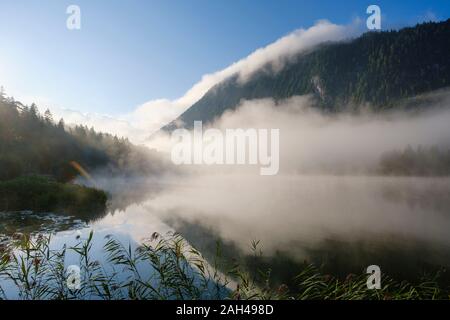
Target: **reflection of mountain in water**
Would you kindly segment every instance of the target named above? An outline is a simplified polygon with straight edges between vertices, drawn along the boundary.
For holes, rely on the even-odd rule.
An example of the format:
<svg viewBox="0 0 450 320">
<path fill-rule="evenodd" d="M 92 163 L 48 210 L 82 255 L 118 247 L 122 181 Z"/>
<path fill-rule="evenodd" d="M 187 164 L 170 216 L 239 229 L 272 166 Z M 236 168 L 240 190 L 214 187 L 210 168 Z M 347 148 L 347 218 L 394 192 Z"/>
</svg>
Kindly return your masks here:
<svg viewBox="0 0 450 320">
<path fill-rule="evenodd" d="M 218 267 L 223 269 L 221 271 L 225 273 L 233 268 L 236 263 L 251 271 L 262 270 L 271 270 L 271 279 L 272 285 L 276 286 L 285 283 L 290 283 L 304 264 L 298 261 L 287 254 L 277 251 L 269 256 L 264 255 L 262 256 L 258 254 L 258 250 L 253 254 L 244 253 L 235 243 L 226 239 L 220 237 L 216 231 L 208 227 L 201 224 L 201 222 L 193 223 L 179 219 L 170 219 L 165 222 L 174 228 L 179 233 L 194 247 L 201 252 L 210 265 L 215 265 L 214 260 L 220 260 Z M 252 272 L 255 276 L 258 272 Z M 252 241 L 249 240 L 249 247 Z"/>
<path fill-rule="evenodd" d="M 382 271 L 393 278 L 406 280 L 414 282 L 419 280 L 423 275 L 441 273 L 440 281 L 444 283 L 450 283 L 450 273 L 441 268 L 450 268 L 450 248 L 417 240 L 401 239 L 402 237 L 373 235 L 375 237 L 353 241 L 331 237 L 326 239 L 319 244 L 312 246 L 299 242 L 291 241 L 268 254 L 264 254 L 264 243 L 260 243 L 256 252 L 245 252 L 232 241 L 220 237 L 218 230 L 203 225 L 201 221 L 191 222 L 180 219 L 168 219 L 167 223 L 173 227 L 211 263 L 217 258 L 218 248 L 220 253 L 220 260 L 224 262 L 222 266 L 224 272 L 232 268 L 234 263 L 238 262 L 254 274 L 259 270 L 266 271 L 270 270 L 271 278 L 271 285 L 277 286 L 283 283 L 292 283 L 292 279 L 299 274 L 305 264 L 312 263 L 322 268 L 323 272 L 344 278 L 351 273 L 358 274 L 365 273 L 367 267 L 374 264 L 379 265 Z M 253 240 L 249 239 L 248 248 Z"/>
</svg>

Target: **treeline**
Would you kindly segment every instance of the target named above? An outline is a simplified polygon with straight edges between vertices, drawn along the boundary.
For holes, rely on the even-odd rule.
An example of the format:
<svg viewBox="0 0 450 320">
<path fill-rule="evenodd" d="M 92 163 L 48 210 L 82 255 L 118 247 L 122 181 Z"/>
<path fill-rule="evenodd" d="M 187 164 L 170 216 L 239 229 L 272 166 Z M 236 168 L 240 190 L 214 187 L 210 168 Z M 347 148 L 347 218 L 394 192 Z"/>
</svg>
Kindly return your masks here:
<svg viewBox="0 0 450 320">
<path fill-rule="evenodd" d="M 37 174 L 52 177 L 61 182 L 68 182 L 81 172 L 72 164 L 77 164 L 88 172 L 100 169 L 109 174 L 129 175 L 150 173 L 158 169 L 158 162 L 157 157 L 151 158 L 151 152 L 145 148 L 135 146 L 126 139 L 108 134 L 96 132 L 94 129 L 83 126 L 67 127 L 62 119 L 55 123 L 50 111 L 40 114 L 35 104 L 28 106 L 5 96 L 3 89 L 0 94 L 0 181 L 13 179 L 20 176 Z"/>
<path fill-rule="evenodd" d="M 437 147 L 421 147 L 413 148 L 409 145 L 406 149 L 387 152 L 381 158 L 378 170 L 380 174 L 388 175 L 409 176 L 450 176 L 450 149 L 444 150 Z"/>
<path fill-rule="evenodd" d="M 450 86 L 450 61 L 447 54 L 450 50 L 450 20 L 439 23 L 426 23 L 397 31 L 377 32 L 369 32 L 352 41 L 327 45 L 298 60 L 293 66 L 291 76 L 297 79 L 289 87 L 291 91 L 284 94 L 291 94 L 298 90 L 300 82 L 304 90 L 317 93 L 317 84 L 321 87 L 323 93 L 320 97 L 325 107 L 332 109 L 338 109 L 348 104 L 356 104 L 369 103 L 377 109 L 391 108 L 399 99 L 410 97 L 445 87 Z M 317 82 L 308 85 L 299 75 L 306 72 L 311 78 L 316 77 Z"/>
<path fill-rule="evenodd" d="M 279 100 L 298 95 L 312 94 L 316 99 L 318 108 L 335 112 L 343 109 L 356 108 L 362 105 L 370 104 L 375 110 L 389 109 L 395 106 L 400 100 L 450 86 L 450 20 L 437 23 L 426 23 L 397 31 L 369 32 L 354 40 L 335 43 L 326 43 L 310 51 L 301 53 L 281 70 L 277 72 L 272 71 L 271 64 L 267 65 L 257 72 L 246 83 L 241 83 L 235 75 L 215 86 L 176 120 L 162 129 L 170 131 L 177 127 L 179 123 L 184 123 L 186 127 L 191 127 L 194 120 L 210 121 L 222 115 L 225 110 L 236 108 L 242 100 L 269 98 Z"/>
</svg>

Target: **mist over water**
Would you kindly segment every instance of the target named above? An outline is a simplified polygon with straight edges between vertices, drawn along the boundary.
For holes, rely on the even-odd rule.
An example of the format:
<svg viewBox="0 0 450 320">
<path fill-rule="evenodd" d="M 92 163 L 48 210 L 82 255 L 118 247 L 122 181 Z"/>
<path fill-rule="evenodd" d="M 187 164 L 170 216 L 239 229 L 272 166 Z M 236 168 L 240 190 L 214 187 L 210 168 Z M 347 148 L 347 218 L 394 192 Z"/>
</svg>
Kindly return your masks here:
<svg viewBox="0 0 450 320">
<path fill-rule="evenodd" d="M 24 213 L 14 219 L 4 219 L 4 232 L 53 233 L 51 247 L 56 250 L 73 246 L 89 237 L 90 230 L 94 231 L 92 258 L 108 267 L 108 261 L 103 247 L 110 236 L 134 248 L 156 233 L 178 232 L 212 264 L 215 258 L 217 240 L 221 246 L 222 258 L 229 263 L 236 261 L 245 268 L 252 269 L 256 266 L 262 270 L 271 270 L 271 284 L 291 283 L 305 261 L 323 267 L 323 271 L 344 278 L 350 273 L 363 274 L 369 265 L 378 265 L 383 273 L 398 279 L 416 281 L 425 273 L 435 274 L 441 267 L 450 267 L 450 175 L 412 176 L 382 175 L 378 169 L 382 155 L 389 151 L 421 146 L 426 150 L 431 146 L 448 151 L 450 113 L 448 108 L 431 106 L 422 112 L 395 112 L 376 114 L 369 111 L 357 113 L 325 114 L 313 109 L 309 97 L 297 97 L 277 103 L 272 100 L 245 101 L 236 112 L 226 113 L 214 123 L 206 126 L 225 130 L 229 128 L 274 128 L 280 130 L 280 172 L 273 176 L 260 176 L 259 165 L 189 165 L 175 166 L 170 161 L 169 153 L 149 153 L 156 168 L 150 175 L 123 178 L 106 175 L 104 170 L 91 173 L 96 186 L 110 192 L 109 210 L 100 215 L 86 212 L 87 221 L 53 218 L 53 214 Z M 262 258 L 255 258 L 251 245 L 252 241 L 259 241 L 258 249 L 262 252 Z M 67 265 L 79 263 L 72 252 L 65 261 Z M 6 284 L 7 295 L 15 299 L 17 292 Z M 432 158 L 431 164 L 438 166 L 441 160 Z M 444 283 L 450 281 L 448 273 L 444 273 Z M 0 244 L 7 242 L 10 237 L 0 239 Z M 26 221 L 26 228 L 18 228 Z M 46 221 L 51 221 L 51 231 Z"/>
<path fill-rule="evenodd" d="M 154 232 L 178 231 L 206 256 L 213 254 L 216 240 L 220 240 L 227 248 L 227 259 L 252 255 L 251 240 L 259 240 L 264 257 L 281 266 L 282 272 L 296 273 L 296 264 L 307 261 L 328 265 L 330 271 L 345 275 L 351 272 L 362 272 L 369 264 L 378 264 L 382 270 L 404 277 L 408 272 L 413 276 L 431 266 L 450 266 L 450 177 L 446 175 L 413 176 L 385 175 L 379 172 L 380 160 L 386 152 L 408 148 L 434 147 L 444 151 L 449 149 L 450 135 L 450 110 L 447 106 L 447 92 L 438 107 L 431 105 L 419 112 L 396 111 L 376 114 L 368 110 L 356 113 L 325 114 L 312 108 L 310 97 L 297 97 L 284 101 L 275 102 L 270 99 L 243 102 L 235 112 L 225 113 L 221 118 L 205 127 L 223 130 L 230 128 L 259 128 L 280 130 L 280 170 L 277 176 L 259 176 L 259 165 L 187 165 L 175 166 L 169 161 L 170 137 L 158 137 L 153 146 L 165 146 L 159 152 L 167 158 L 157 174 L 147 177 L 113 179 L 98 172 L 92 174 L 99 188 L 111 191 L 110 212 L 101 218 L 91 222 L 91 227 L 102 235 L 110 234 L 139 243 Z M 440 159 L 429 162 L 437 165 Z"/>
<path fill-rule="evenodd" d="M 335 115 L 322 113 L 312 108 L 310 97 L 297 97 L 277 103 L 270 99 L 243 102 L 237 111 L 227 113 L 208 127 L 224 130 L 228 128 L 280 128 L 280 173 L 275 176 L 259 176 L 258 166 L 209 166 L 203 165 L 177 166 L 179 175 L 155 180 L 153 186 L 161 186 L 142 206 L 149 216 L 137 215 L 136 220 L 157 218 L 176 230 L 203 229 L 211 242 L 217 239 L 233 244 L 241 253 L 250 254 L 251 240 L 260 240 L 264 255 L 271 256 L 282 253 L 297 261 L 317 259 L 317 251 L 320 257 L 341 256 L 358 263 L 362 254 L 361 270 L 365 267 L 364 263 L 380 264 L 398 259 L 403 269 L 411 262 L 450 266 L 450 178 L 446 176 L 413 177 L 385 176 L 378 173 L 379 160 L 386 152 L 413 147 L 434 147 L 448 151 L 450 139 L 450 112 L 448 108 L 429 106 L 422 112 L 408 112 L 402 111 L 377 114 L 368 111 Z M 388 253 L 396 258 L 385 259 L 383 253 Z"/>
<path fill-rule="evenodd" d="M 450 178 L 416 178 L 345 176 L 279 176 L 268 181 L 266 177 L 247 176 L 238 178 L 225 176 L 201 177 L 189 180 L 188 184 L 171 187 L 144 205 L 149 211 L 156 214 L 163 220 L 179 219 L 183 223 L 199 224 L 214 231 L 217 237 L 234 243 L 242 250 L 250 254 L 250 240 L 260 240 L 266 254 L 271 254 L 278 250 L 304 258 L 308 258 L 302 250 L 322 245 L 326 241 L 332 238 L 350 242 L 362 241 L 375 243 L 388 239 L 393 242 L 409 241 L 450 246 L 450 238 L 448 234 L 450 223 L 449 211 L 450 201 L 448 191 L 450 187 Z"/>
<path fill-rule="evenodd" d="M 99 172 L 93 174 L 98 187 L 110 191 L 113 196 L 110 205 L 112 214 L 93 224 L 129 233 L 137 243 L 155 231 L 163 233 L 169 230 L 185 230 L 187 225 L 205 228 L 213 237 L 232 243 L 244 253 L 250 253 L 249 243 L 253 240 L 260 240 L 265 256 L 281 251 L 298 260 L 311 259 L 311 251 L 326 246 L 330 240 L 339 241 L 345 246 L 364 242 L 364 247 L 371 250 L 376 246 L 404 247 L 419 243 L 429 249 L 421 254 L 441 264 L 450 264 L 440 252 L 449 252 L 450 240 L 448 233 L 450 225 L 450 176 L 410 177 L 386 176 L 379 173 L 380 160 L 386 152 L 413 147 L 436 147 L 446 151 L 450 149 L 450 124 L 449 92 L 439 93 L 439 101 L 427 106 L 420 112 L 395 111 L 376 114 L 366 108 L 357 113 L 326 114 L 313 108 L 311 97 L 304 96 L 276 102 L 271 99 L 244 101 L 236 111 L 228 112 L 211 124 L 204 125 L 205 129 L 212 128 L 224 131 L 230 128 L 280 129 L 280 172 L 274 176 L 259 176 L 259 165 L 173 165 L 170 160 L 170 136 L 163 136 L 152 142 L 151 147 L 163 146 L 160 153 L 167 158 L 156 174 L 150 177 L 112 178 Z"/>
</svg>

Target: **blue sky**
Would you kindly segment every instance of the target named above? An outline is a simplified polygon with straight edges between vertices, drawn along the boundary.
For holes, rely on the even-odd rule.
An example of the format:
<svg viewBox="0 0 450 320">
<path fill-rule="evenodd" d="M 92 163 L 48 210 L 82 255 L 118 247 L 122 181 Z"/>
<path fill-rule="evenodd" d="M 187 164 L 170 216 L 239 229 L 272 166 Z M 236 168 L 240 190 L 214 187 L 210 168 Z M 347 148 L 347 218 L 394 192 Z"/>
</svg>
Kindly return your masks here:
<svg viewBox="0 0 450 320">
<path fill-rule="evenodd" d="M 8 93 L 28 101 L 34 99 L 41 103 L 87 112 L 116 115 L 130 112 L 147 101 L 159 98 L 173 99 L 181 96 L 204 75 L 221 69 L 298 28 L 308 28 L 320 19 L 327 19 L 336 24 L 348 24 L 357 17 L 365 19 L 367 6 L 374 3 L 381 7 L 383 18 L 382 25 L 383 29 L 399 27 L 430 19 L 444 20 L 450 17 L 450 1 L 317 1 L 284 0 L 280 1 L 256 0 L 187 0 L 181 1 L 161 0 L 129 0 L 125 1 L 75 0 L 68 1 L 44 0 L 0 0 L 0 83 Z M 70 31 L 66 28 L 66 7 L 72 3 L 81 6 L 82 30 Z"/>
</svg>

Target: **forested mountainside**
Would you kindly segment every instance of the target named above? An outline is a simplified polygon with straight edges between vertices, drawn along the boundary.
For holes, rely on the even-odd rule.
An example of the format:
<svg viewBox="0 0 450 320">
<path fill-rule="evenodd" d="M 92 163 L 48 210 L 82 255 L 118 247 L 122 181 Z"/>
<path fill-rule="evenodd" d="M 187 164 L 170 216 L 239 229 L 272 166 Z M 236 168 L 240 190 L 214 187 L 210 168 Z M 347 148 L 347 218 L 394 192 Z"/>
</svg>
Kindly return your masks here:
<svg viewBox="0 0 450 320">
<path fill-rule="evenodd" d="M 55 123 L 49 110 L 42 116 L 35 105 L 27 106 L 6 97 L 2 91 L 0 97 L 0 181 L 7 180 L 26 175 L 40 175 L 49 176 L 65 183 L 80 174 L 80 167 L 89 172 L 101 168 L 105 173 L 131 175 L 135 172 L 141 175 L 149 172 L 158 164 L 150 163 L 148 150 L 131 144 L 128 140 L 107 134 L 97 132 L 84 126 L 67 127 L 62 119 L 57 123 Z"/>
<path fill-rule="evenodd" d="M 163 127 L 163 130 L 172 131 L 181 123 L 188 128 L 193 127 L 193 120 L 211 121 L 229 109 L 234 110 L 243 99 L 273 98 L 278 100 L 297 95 L 314 94 L 317 107 L 329 111 L 338 111 L 351 106 L 356 107 L 362 104 L 369 104 L 376 110 L 391 109 L 398 100 L 450 86 L 450 19 L 443 22 L 436 23 L 432 22 L 402 29 L 397 31 L 369 32 L 351 41 L 335 43 L 325 43 L 314 49 L 300 54 L 287 64 L 281 71 L 272 72 L 269 64 L 254 74 L 248 81 L 241 83 L 236 75 L 218 84 L 210 90 L 176 120 Z"/>
</svg>

